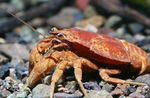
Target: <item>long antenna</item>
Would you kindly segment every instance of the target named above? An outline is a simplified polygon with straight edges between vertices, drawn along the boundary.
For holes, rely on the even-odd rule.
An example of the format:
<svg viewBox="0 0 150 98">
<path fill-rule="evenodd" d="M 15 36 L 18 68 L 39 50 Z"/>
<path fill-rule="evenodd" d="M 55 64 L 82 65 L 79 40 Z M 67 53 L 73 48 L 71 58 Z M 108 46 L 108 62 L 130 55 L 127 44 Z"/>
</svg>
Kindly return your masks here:
<svg viewBox="0 0 150 98">
<path fill-rule="evenodd" d="M 39 32 L 34 28 L 26 22 L 20 18 L 8 11 L 7 10 L 8 13 L 17 19 L 28 27 L 32 30 L 32 31 L 37 32 L 44 37 L 45 37 L 45 35 Z"/>
</svg>

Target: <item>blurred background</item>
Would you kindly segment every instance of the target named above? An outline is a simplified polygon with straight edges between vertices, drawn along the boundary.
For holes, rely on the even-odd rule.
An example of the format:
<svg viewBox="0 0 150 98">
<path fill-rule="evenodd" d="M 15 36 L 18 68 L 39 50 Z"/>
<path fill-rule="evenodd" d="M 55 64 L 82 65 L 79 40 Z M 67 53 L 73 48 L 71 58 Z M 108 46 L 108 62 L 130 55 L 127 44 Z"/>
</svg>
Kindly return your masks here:
<svg viewBox="0 0 150 98">
<path fill-rule="evenodd" d="M 29 53 L 38 41 L 43 38 L 38 32 L 42 33 L 44 35 L 48 35 L 52 27 L 56 27 L 60 29 L 67 28 L 77 28 L 95 33 L 104 34 L 118 38 L 127 40 L 129 42 L 133 43 L 137 45 L 146 51 L 149 56 L 150 50 L 150 0 L 0 0 L 0 98 L 5 98 L 10 95 L 10 98 L 15 98 L 14 95 L 24 84 L 26 80 L 28 72 L 28 59 Z M 108 94 L 112 92 L 111 96 L 117 95 L 122 96 L 129 96 L 137 91 L 137 87 L 133 87 L 129 86 L 126 90 L 130 90 L 125 95 L 124 92 L 118 91 L 116 95 L 115 89 L 110 89 L 116 87 L 110 87 L 113 85 L 105 84 L 104 85 L 98 84 L 102 86 L 106 86 Z M 21 19 L 25 21 L 38 31 L 37 32 L 33 31 L 26 25 L 21 22 L 10 14 L 10 13 L 15 15 Z M 133 96 L 141 96 L 139 98 L 144 98 L 150 96 L 145 89 L 145 92 L 136 94 Z M 97 88 L 97 84 L 92 83 L 85 84 L 86 86 L 93 85 Z M 146 79 L 148 79 L 143 81 L 150 81 L 150 76 L 148 75 Z M 77 97 L 70 97 L 73 98 L 79 98 Z M 75 85 L 74 83 L 69 85 Z M 66 96 L 71 96 L 69 95 L 63 95 Z M 118 97 L 121 98 L 126 98 L 124 97 Z M 76 90 L 72 92 L 73 94 Z M 47 87 L 41 86 L 45 88 Z M 37 95 L 37 91 L 35 95 Z"/>
</svg>

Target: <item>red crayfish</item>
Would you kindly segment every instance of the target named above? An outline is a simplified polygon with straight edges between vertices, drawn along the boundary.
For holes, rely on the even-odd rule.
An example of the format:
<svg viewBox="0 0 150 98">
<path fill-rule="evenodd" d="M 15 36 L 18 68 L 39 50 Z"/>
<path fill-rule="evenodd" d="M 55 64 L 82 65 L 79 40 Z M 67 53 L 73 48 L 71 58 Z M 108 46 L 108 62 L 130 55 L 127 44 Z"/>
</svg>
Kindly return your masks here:
<svg viewBox="0 0 150 98">
<path fill-rule="evenodd" d="M 66 67 L 73 67 L 74 71 L 75 77 L 80 87 L 85 96 L 87 93 L 83 86 L 82 81 L 81 83 L 82 77 L 82 71 L 88 71 L 93 70 L 98 71 L 100 76 L 104 81 L 112 83 L 119 83 L 123 84 L 125 83 L 139 85 L 144 85 L 144 83 L 141 83 L 129 81 L 112 77 L 110 75 L 123 74 L 121 73 L 126 74 L 135 75 L 144 74 L 150 72 L 150 62 L 146 53 L 140 48 L 133 44 L 129 43 L 125 40 L 121 40 L 107 36 L 80 30 L 78 29 L 69 29 L 57 30 L 55 27 L 50 34 L 50 36 L 41 40 L 32 50 L 30 54 L 29 63 L 29 76 L 27 82 L 27 86 L 31 88 L 42 78 L 43 74 L 45 74 L 52 70 L 55 66 L 56 68 L 53 74 L 51 79 L 50 98 L 52 98 L 54 92 L 55 84 L 61 76 L 63 72 Z"/>
</svg>

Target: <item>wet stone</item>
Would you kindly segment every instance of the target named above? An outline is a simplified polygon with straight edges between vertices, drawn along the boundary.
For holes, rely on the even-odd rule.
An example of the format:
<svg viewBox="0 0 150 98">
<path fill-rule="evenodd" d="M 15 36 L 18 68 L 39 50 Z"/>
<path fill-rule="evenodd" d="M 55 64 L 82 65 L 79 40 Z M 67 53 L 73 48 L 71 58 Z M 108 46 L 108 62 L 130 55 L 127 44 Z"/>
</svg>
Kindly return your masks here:
<svg viewBox="0 0 150 98">
<path fill-rule="evenodd" d="M 77 85 L 76 81 L 70 81 L 72 82 L 67 82 L 67 86 L 66 84 L 65 87 L 66 88 L 68 89 L 67 93 L 74 93 L 76 90 L 76 83 Z"/>
<path fill-rule="evenodd" d="M 0 55 L 0 64 L 4 64 L 4 63 L 8 62 L 8 58 L 5 56 L 1 54 Z"/>
<path fill-rule="evenodd" d="M 101 83 L 99 84 L 102 89 L 103 90 L 107 90 L 105 91 L 111 92 L 114 87 L 112 84 L 109 84 L 102 81 L 103 82 L 99 82 Z"/>
<path fill-rule="evenodd" d="M 86 82 L 82 84 L 84 85 L 85 89 L 90 90 L 101 90 L 101 89 L 97 82 Z"/>
<path fill-rule="evenodd" d="M 9 75 L 9 65 L 7 64 L 3 64 L 5 65 L 1 65 L 0 68 L 0 78 L 4 79 L 5 77 Z"/>
<path fill-rule="evenodd" d="M 145 98 L 145 96 L 139 93 L 135 92 L 133 94 L 132 92 L 129 96 L 129 98 Z"/>
<path fill-rule="evenodd" d="M 143 95 L 145 95 L 149 92 L 150 88 L 149 86 L 140 86 L 139 88 L 138 86 L 136 92 L 141 93 Z"/>
<path fill-rule="evenodd" d="M 149 36 L 144 39 L 140 41 L 137 41 L 135 44 L 141 47 L 142 46 L 150 44 L 150 36 Z"/>
<path fill-rule="evenodd" d="M 18 79 L 22 79 L 28 75 L 28 71 L 27 67 L 21 66 L 17 66 L 16 69 L 16 75 Z"/>
<path fill-rule="evenodd" d="M 85 95 L 83 98 L 113 98 L 111 95 L 111 94 L 104 90 L 97 91 L 93 90 L 89 91 L 89 92 L 86 97 Z"/>
<path fill-rule="evenodd" d="M 145 45 L 142 47 L 140 47 L 146 51 L 146 52 L 150 52 L 150 44 L 146 45 Z"/>
<path fill-rule="evenodd" d="M 11 94 L 11 92 L 5 89 L 4 89 L 0 91 L 0 96 L 2 96 L 2 98 L 5 98 Z"/>
<path fill-rule="evenodd" d="M 29 51 L 25 45 L 21 45 L 21 44 L 16 43 L 14 44 L 0 44 L 0 48 L 1 46 L 0 50 L 1 52 L 7 55 L 12 58 L 13 57 L 19 57 L 25 60 L 28 60 L 29 55 Z"/>
<path fill-rule="evenodd" d="M 50 86 L 42 84 L 38 84 L 34 89 L 33 87 L 32 93 L 32 97 L 35 98 L 49 98 L 50 96 Z"/>
<path fill-rule="evenodd" d="M 114 15 L 115 16 L 111 16 L 106 20 L 105 25 L 105 27 L 112 27 L 119 23 L 122 19 L 121 17 Z"/>
<path fill-rule="evenodd" d="M 136 91 L 136 88 L 132 86 L 129 86 L 127 89 L 128 93 L 132 93 Z"/>
<path fill-rule="evenodd" d="M 135 80 L 136 82 L 140 82 L 148 84 L 150 87 L 150 81 L 149 83 L 150 79 L 150 74 L 146 74 L 144 75 L 138 76 Z"/>
<path fill-rule="evenodd" d="M 118 97 L 122 95 L 126 95 L 125 94 L 127 95 L 128 91 L 127 90 L 128 85 L 126 84 L 120 85 L 122 84 L 118 84 L 116 88 L 111 92 L 111 95 L 114 97 Z"/>
<path fill-rule="evenodd" d="M 81 12 L 77 9 L 72 7 L 67 7 L 69 8 L 63 8 L 65 9 L 61 10 L 61 12 L 56 15 L 52 17 L 48 20 L 48 24 L 50 24 L 50 25 L 62 28 L 72 27 L 75 23 L 75 21 L 81 20 L 83 16 Z"/>
<path fill-rule="evenodd" d="M 132 23 L 128 25 L 130 29 L 133 33 L 140 33 L 144 27 L 140 24 L 136 23 Z"/>
<path fill-rule="evenodd" d="M 54 96 L 54 98 L 82 98 L 82 97 L 74 94 L 70 94 L 62 93 L 55 93 Z"/>
</svg>

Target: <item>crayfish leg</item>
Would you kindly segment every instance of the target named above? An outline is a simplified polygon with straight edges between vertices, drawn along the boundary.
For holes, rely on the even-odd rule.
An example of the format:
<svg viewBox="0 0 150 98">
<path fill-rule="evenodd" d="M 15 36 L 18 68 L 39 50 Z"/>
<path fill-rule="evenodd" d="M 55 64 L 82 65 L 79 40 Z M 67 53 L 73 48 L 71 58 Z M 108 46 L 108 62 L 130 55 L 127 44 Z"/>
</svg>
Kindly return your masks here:
<svg viewBox="0 0 150 98">
<path fill-rule="evenodd" d="M 87 93 L 81 81 L 82 79 L 82 68 L 81 70 L 82 63 L 80 59 L 77 59 L 79 60 L 75 60 L 77 61 L 75 62 L 73 67 L 74 69 L 74 71 L 75 77 L 81 89 L 81 90 L 86 97 Z"/>
<path fill-rule="evenodd" d="M 116 83 L 123 84 L 127 84 L 138 85 L 142 85 L 140 86 L 145 85 L 147 85 L 145 83 L 141 83 L 137 82 L 128 81 L 116 78 L 113 78 L 109 76 L 112 75 L 119 74 L 122 72 L 120 70 L 114 69 L 99 69 L 99 74 L 103 80 L 110 83 L 113 83 L 118 84 Z"/>
<path fill-rule="evenodd" d="M 50 98 L 54 98 L 53 97 L 54 92 L 55 84 L 59 79 L 62 75 L 64 70 L 67 65 L 68 62 L 66 61 L 60 61 L 62 62 L 58 63 L 56 68 L 52 76 L 50 87 Z"/>
</svg>

